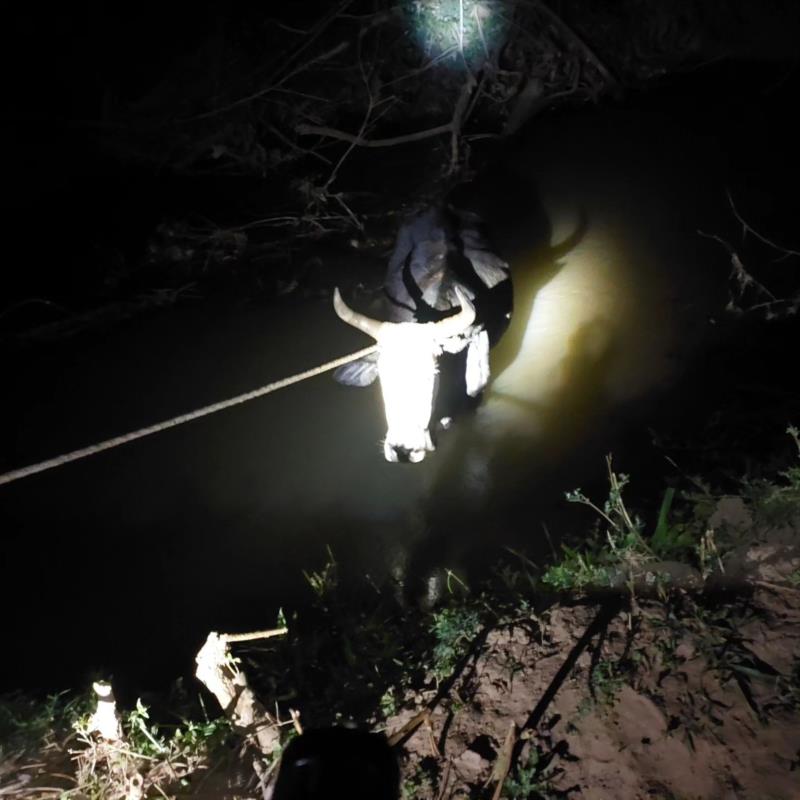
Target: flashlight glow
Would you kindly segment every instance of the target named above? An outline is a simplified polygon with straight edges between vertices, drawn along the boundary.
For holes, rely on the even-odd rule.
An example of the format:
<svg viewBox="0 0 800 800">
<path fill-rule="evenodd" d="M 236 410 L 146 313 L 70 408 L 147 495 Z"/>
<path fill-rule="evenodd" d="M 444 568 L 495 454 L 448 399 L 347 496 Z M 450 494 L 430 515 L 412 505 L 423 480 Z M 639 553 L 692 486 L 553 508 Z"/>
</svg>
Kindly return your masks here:
<svg viewBox="0 0 800 800">
<path fill-rule="evenodd" d="M 409 4 L 409 12 L 420 48 L 430 57 L 439 57 L 450 54 L 462 55 L 467 62 L 479 62 L 487 58 L 505 30 L 506 20 L 497 12 L 495 0 L 415 0 Z"/>
</svg>

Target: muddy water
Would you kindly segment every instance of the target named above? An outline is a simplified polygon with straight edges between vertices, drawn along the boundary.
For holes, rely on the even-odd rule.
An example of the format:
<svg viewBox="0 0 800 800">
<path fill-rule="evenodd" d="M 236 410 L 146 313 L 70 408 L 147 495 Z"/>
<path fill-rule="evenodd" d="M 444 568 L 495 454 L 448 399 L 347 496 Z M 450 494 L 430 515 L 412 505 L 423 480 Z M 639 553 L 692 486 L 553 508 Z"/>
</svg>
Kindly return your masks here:
<svg viewBox="0 0 800 800">
<path fill-rule="evenodd" d="M 2 607 L 10 612 L 5 635 L 17 643 L 20 659 L 6 665 L 8 686 L 66 686 L 97 667 L 140 685 L 159 682 L 189 667 L 194 650 L 209 629 L 237 630 L 272 624 L 279 607 L 300 605 L 308 597 L 301 570 L 321 566 L 328 546 L 351 573 L 399 577 L 409 596 L 436 594 L 438 567 L 452 567 L 475 576 L 508 545 L 542 552 L 544 523 L 557 532 L 564 512 L 563 490 L 602 479 L 602 456 L 632 434 L 644 443 L 649 415 L 663 410 L 675 381 L 701 353 L 721 296 L 725 262 L 695 231 L 721 214 L 720 187 L 705 143 L 666 127 L 668 122 L 623 114 L 586 114 L 544 121 L 494 168 L 478 192 L 500 248 L 513 264 L 516 309 L 511 329 L 493 353 L 494 381 L 478 409 L 441 435 L 438 451 L 420 465 L 385 464 L 380 444 L 384 428 L 378 388 L 352 391 L 322 376 L 244 406 L 0 489 L 0 522 L 4 541 Z M 367 345 L 362 336 L 338 322 L 326 300 L 291 300 L 273 307 L 205 302 L 119 327 L 100 341 L 73 343 L 17 370 L 3 416 L 3 440 L 17 462 L 28 463 L 228 397 Z"/>
</svg>

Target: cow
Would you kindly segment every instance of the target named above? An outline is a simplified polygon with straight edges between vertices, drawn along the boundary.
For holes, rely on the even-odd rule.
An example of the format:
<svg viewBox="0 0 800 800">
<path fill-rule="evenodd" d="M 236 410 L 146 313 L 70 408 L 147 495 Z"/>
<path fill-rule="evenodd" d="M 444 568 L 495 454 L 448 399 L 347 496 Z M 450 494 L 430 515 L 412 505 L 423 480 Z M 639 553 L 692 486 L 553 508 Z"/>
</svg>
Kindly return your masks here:
<svg viewBox="0 0 800 800">
<path fill-rule="evenodd" d="M 442 204 L 415 215 L 400 228 L 384 279 L 385 321 L 378 321 L 354 310 L 345 303 L 337 286 L 332 302 L 339 318 L 377 340 L 377 353 L 341 367 L 333 374 L 338 382 L 353 386 L 368 386 L 379 376 L 388 427 L 382 448 L 387 461 L 419 463 L 435 447 L 430 429 L 439 383 L 439 363 L 443 354 L 458 354 L 466 351 L 463 389 L 469 397 L 477 397 L 490 380 L 489 349 L 507 328 L 513 308 L 509 265 L 490 250 L 479 215 Z"/>
</svg>

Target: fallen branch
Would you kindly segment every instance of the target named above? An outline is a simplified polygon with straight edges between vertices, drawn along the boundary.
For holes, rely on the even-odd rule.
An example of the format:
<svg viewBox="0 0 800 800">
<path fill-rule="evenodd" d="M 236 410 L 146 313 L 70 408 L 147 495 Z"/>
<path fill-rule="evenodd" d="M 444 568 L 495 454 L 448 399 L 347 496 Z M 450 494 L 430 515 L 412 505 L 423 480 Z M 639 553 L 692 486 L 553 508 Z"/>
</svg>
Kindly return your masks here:
<svg viewBox="0 0 800 800">
<path fill-rule="evenodd" d="M 300 135 L 316 135 L 348 142 L 360 147 L 389 147 L 434 137 L 452 132 L 453 127 L 452 122 L 437 127 L 409 134 L 383 139 L 368 139 L 329 127 L 304 124 L 296 126 L 295 131 Z"/>
<path fill-rule="evenodd" d="M 467 80 L 466 80 L 459 95 L 450 124 L 451 134 L 451 160 L 449 170 L 451 174 L 455 172 L 457 168 L 459 157 L 459 141 L 463 124 L 466 120 L 468 116 L 468 109 L 471 112 L 473 106 L 470 106 L 470 99 L 477 82 L 471 72 L 467 71 Z"/>
<path fill-rule="evenodd" d="M 401 742 L 412 735 L 424 722 L 430 723 L 430 710 L 425 708 L 409 720 L 399 729 L 388 737 L 387 740 L 390 747 L 394 747 Z"/>
<path fill-rule="evenodd" d="M 512 721 L 502 748 L 493 767 L 492 772 L 487 782 L 487 786 L 495 780 L 496 786 L 492 796 L 492 800 L 499 800 L 502 792 L 505 781 L 511 768 L 512 756 L 517 740 L 517 730 L 515 722 Z"/>
<path fill-rule="evenodd" d="M 255 744 L 262 755 L 272 759 L 280 739 L 278 721 L 269 714 L 250 688 L 245 673 L 239 670 L 229 650 L 229 643 L 255 640 L 285 634 L 286 628 L 243 634 L 219 634 L 211 632 L 196 657 L 196 677 L 215 695 L 224 713 L 235 729 Z"/>
</svg>

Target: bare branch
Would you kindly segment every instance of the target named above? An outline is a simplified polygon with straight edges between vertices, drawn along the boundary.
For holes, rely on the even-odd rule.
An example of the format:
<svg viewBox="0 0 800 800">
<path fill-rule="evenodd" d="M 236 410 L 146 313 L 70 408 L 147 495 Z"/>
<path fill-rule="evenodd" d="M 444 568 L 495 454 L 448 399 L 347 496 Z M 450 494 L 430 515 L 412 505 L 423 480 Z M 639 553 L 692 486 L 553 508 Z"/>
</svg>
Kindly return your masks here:
<svg viewBox="0 0 800 800">
<path fill-rule="evenodd" d="M 726 193 L 732 212 L 741 225 L 742 229 L 743 237 L 750 233 L 761 242 L 784 254 L 781 259 L 793 256 L 800 257 L 800 251 L 793 250 L 779 245 L 769 239 L 757 231 L 748 224 L 739 213 L 734 203 L 730 190 L 727 190 Z"/>
<path fill-rule="evenodd" d="M 349 142 L 362 147 L 389 147 L 425 139 L 452 132 L 452 122 L 447 124 L 409 134 L 383 139 L 367 139 L 339 130 L 323 126 L 300 124 L 295 129 L 299 135 L 317 135 Z"/>
<path fill-rule="evenodd" d="M 273 125 L 269 125 L 268 128 L 278 139 L 292 149 L 300 153 L 312 156 L 324 162 L 325 164 L 330 165 L 331 161 L 324 156 L 314 150 L 300 147 L 283 134 L 280 130 Z"/>
<path fill-rule="evenodd" d="M 573 40 L 583 52 L 585 56 L 598 70 L 612 88 L 616 91 L 620 89 L 620 84 L 611 72 L 583 39 L 557 14 L 553 11 L 541 0 L 516 0 L 524 4 L 537 9 L 562 31 L 568 38 Z"/>
</svg>

